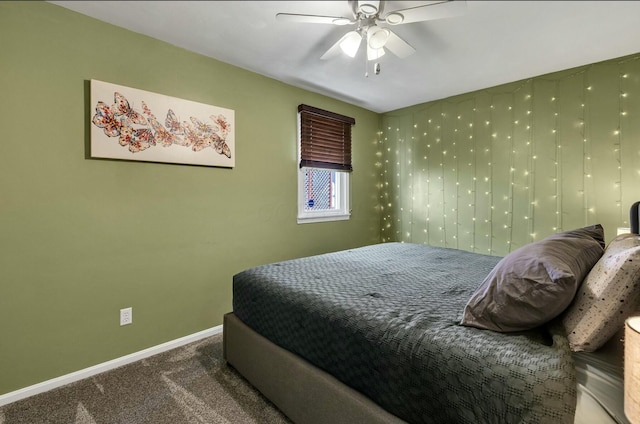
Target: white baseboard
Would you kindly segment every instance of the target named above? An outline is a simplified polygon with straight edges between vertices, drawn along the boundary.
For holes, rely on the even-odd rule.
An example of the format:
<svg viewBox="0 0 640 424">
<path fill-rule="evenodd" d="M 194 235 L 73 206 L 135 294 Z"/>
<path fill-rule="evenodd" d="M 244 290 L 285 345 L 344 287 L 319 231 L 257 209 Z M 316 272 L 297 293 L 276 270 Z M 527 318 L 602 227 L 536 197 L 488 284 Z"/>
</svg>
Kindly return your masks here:
<svg viewBox="0 0 640 424">
<path fill-rule="evenodd" d="M 111 370 L 133 362 L 138 361 L 163 352 L 215 335 L 222 333 L 223 326 L 221 325 L 215 327 L 158 345 L 84 369 L 17 390 L 0 396 L 0 407 L 77 381 Z"/>
</svg>

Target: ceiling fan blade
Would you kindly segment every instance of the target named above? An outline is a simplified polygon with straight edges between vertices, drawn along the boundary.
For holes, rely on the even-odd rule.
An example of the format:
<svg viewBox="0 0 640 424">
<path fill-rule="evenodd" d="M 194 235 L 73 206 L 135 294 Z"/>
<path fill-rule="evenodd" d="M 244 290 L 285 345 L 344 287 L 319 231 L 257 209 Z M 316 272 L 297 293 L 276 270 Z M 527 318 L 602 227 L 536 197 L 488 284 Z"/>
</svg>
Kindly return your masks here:
<svg viewBox="0 0 640 424">
<path fill-rule="evenodd" d="M 356 22 L 351 19 L 343 17 L 326 16 L 312 15 L 296 14 L 282 13 L 276 14 L 276 19 L 280 21 L 296 22 L 301 23 L 313 23 L 326 24 L 343 25 L 355 23 Z"/>
<path fill-rule="evenodd" d="M 465 13 L 466 7 L 466 0 L 445 0 L 443 1 L 435 1 L 425 5 L 394 11 L 387 14 L 383 20 L 392 25 L 425 21 L 445 18 L 459 16 Z"/>
<path fill-rule="evenodd" d="M 386 48 L 401 59 L 407 57 L 415 52 L 415 49 L 392 31 L 389 31 L 390 33 L 388 38 L 384 46 Z"/>
<path fill-rule="evenodd" d="M 354 57 L 358 50 L 362 40 L 362 36 L 356 31 L 350 31 L 341 38 L 321 56 L 321 60 L 325 60 L 335 56 L 341 52 L 343 52 L 349 56 Z"/>
<path fill-rule="evenodd" d="M 341 52 L 340 45 L 344 37 L 344 36 L 333 45 L 321 56 L 321 60 L 326 60 L 336 56 Z"/>
</svg>

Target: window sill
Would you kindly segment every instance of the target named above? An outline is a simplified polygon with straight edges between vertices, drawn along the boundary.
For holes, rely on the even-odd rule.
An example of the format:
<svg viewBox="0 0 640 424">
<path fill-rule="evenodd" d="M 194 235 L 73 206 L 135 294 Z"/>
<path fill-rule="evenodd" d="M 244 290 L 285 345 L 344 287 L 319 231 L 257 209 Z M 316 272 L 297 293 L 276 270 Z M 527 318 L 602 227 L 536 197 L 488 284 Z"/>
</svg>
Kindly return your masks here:
<svg viewBox="0 0 640 424">
<path fill-rule="evenodd" d="M 314 223 L 321 222 L 337 221 L 342 220 L 347 220 L 350 218 L 350 214 L 333 214 L 331 215 L 322 215 L 310 216 L 312 215 L 304 216 L 298 216 L 297 221 L 298 224 Z"/>
</svg>

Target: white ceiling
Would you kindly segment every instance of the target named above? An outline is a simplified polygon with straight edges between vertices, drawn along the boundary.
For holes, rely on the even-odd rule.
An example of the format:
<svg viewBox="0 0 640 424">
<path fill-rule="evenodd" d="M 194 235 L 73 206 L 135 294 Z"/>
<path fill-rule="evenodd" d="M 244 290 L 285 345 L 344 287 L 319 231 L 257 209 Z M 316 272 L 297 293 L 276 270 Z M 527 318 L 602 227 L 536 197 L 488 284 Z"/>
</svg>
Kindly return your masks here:
<svg viewBox="0 0 640 424">
<path fill-rule="evenodd" d="M 275 16 L 278 12 L 352 17 L 351 8 L 346 0 L 336 1 L 50 1 L 55 4 L 286 83 L 325 95 L 381 113 L 412 105 L 591 63 L 640 52 L 640 1 L 467 1 L 465 14 L 457 17 L 394 26 L 393 30 L 418 51 L 402 60 L 388 53 L 379 60 L 382 72 L 375 76 L 370 68 L 366 78 L 364 49 L 353 59 L 343 55 L 327 60 L 320 59 L 324 52 L 352 27 L 276 21 Z M 385 5 L 385 12 L 419 5 L 426 2 L 388 1 Z"/>
</svg>

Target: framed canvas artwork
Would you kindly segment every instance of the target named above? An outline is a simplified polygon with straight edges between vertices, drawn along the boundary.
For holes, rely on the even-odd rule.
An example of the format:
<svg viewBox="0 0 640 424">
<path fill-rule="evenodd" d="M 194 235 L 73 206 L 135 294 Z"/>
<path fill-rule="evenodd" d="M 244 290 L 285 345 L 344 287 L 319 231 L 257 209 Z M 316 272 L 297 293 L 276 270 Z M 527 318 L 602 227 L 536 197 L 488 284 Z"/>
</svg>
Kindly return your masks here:
<svg viewBox="0 0 640 424">
<path fill-rule="evenodd" d="M 235 167 L 234 111 L 224 108 L 167 96 L 151 92 L 95 80 L 90 80 L 91 91 L 90 95 L 92 108 L 91 129 L 91 157 L 223 167 Z"/>
</svg>

